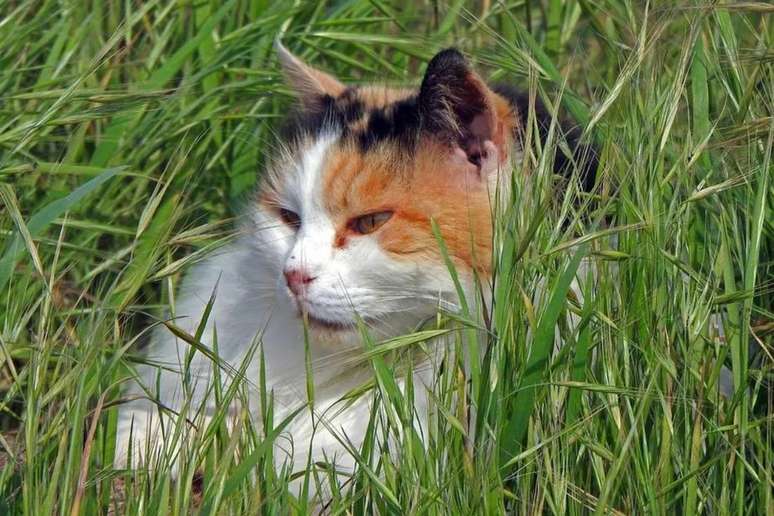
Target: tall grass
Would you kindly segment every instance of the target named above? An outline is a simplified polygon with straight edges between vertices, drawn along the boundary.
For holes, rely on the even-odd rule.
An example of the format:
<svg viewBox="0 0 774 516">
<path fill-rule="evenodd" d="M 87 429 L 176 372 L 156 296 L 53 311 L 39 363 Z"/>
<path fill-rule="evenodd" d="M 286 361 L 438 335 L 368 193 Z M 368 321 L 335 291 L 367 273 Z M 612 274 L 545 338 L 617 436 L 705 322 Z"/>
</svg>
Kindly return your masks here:
<svg viewBox="0 0 774 516">
<path fill-rule="evenodd" d="M 434 392 L 439 408 L 422 442 L 411 426 L 410 393 L 397 390 L 390 354 L 419 344 L 426 334 L 398 339 L 385 349 L 365 338 L 374 372 L 372 432 L 361 450 L 359 468 L 350 478 L 318 466 L 299 478 L 308 490 L 318 483 L 334 485 L 323 507 L 332 513 L 649 513 L 774 514 L 772 365 L 774 236 L 772 159 L 774 112 L 771 5 L 764 2 L 644 2 L 617 0 L 480 2 L 397 2 L 137 1 L 133 2 L 6 0 L 0 3 L 0 386 L 2 391 L 0 513 L 46 514 L 139 513 L 302 513 L 313 508 L 290 492 L 291 470 L 275 466 L 272 447 L 283 427 L 268 407 L 256 426 L 245 413 L 233 429 L 220 418 L 197 430 L 174 478 L 166 456 L 153 471 L 114 470 L 112 460 L 117 406 L 149 327 L 172 303 L 182 270 L 224 239 L 272 149 L 275 123 L 291 102 L 271 52 L 276 36 L 303 57 L 351 82 L 415 82 L 432 53 L 452 44 L 464 49 L 490 77 L 519 85 L 580 122 L 601 163 L 594 194 L 579 193 L 573 181 L 562 195 L 550 167 L 554 149 L 565 144 L 556 126 L 542 144 L 530 122 L 525 154 L 508 208 L 497 217 L 498 252 L 490 330 L 477 335 L 483 358 L 471 368 L 451 359 Z M 237 385 L 219 396 L 227 399 L 242 395 Z M 401 443 L 397 454 L 384 451 L 387 442 Z M 730 396 L 721 395 L 720 384 L 728 381 Z"/>
</svg>

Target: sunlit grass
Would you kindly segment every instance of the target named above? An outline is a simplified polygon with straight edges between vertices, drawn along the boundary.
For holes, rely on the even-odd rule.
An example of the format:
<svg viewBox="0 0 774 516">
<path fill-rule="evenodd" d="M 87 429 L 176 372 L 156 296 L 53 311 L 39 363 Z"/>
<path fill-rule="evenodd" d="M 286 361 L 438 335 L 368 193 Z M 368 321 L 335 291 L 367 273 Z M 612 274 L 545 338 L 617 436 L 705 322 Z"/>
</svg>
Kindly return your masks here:
<svg viewBox="0 0 774 516">
<path fill-rule="evenodd" d="M 774 509 L 772 386 L 774 228 L 772 7 L 762 1 L 740 3 L 587 1 L 439 2 L 180 2 L 22 1 L 0 2 L 0 386 L 3 398 L 0 416 L 0 513 L 48 514 L 141 513 L 302 513 L 314 509 L 288 486 L 327 492 L 322 506 L 334 514 L 608 513 L 771 514 Z M 223 242 L 256 182 L 281 116 L 292 101 L 279 76 L 271 45 L 278 35 L 295 53 L 350 82 L 415 82 L 434 51 L 456 44 L 495 80 L 513 82 L 581 124 L 600 161 L 596 189 L 588 195 L 551 174 L 553 150 L 566 146 L 557 126 L 543 144 L 530 122 L 509 208 L 498 213 L 493 302 L 488 331 L 472 331 L 465 315 L 448 314 L 442 329 L 468 327 L 450 334 L 447 364 L 433 394 L 439 410 L 422 436 L 412 430 L 411 387 L 402 392 L 395 384 L 396 364 L 412 368 L 411 353 L 429 333 L 397 338 L 385 348 L 363 336 L 374 381 L 362 390 L 375 401 L 370 433 L 353 476 L 319 464 L 300 476 L 275 462 L 273 442 L 285 439 L 266 392 L 265 413 L 227 424 L 226 408 L 209 423 L 171 427 L 182 447 L 175 477 L 171 457 L 161 456 L 151 471 L 114 470 L 112 466 L 117 407 L 150 326 L 166 313 L 184 268 Z M 462 356 L 474 338 L 483 358 L 471 367 Z M 217 394 L 224 402 L 244 396 L 244 384 Z M 398 443 L 399 452 L 387 453 L 386 443 Z"/>
</svg>

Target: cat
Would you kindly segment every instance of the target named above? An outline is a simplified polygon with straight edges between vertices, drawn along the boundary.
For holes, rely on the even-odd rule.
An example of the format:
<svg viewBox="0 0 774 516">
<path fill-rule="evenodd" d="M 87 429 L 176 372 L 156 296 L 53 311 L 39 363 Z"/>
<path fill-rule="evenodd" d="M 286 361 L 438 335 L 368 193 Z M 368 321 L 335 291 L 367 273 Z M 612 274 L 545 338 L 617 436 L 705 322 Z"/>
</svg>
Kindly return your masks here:
<svg viewBox="0 0 774 516">
<path fill-rule="evenodd" d="M 136 399 L 122 406 L 119 416 L 116 466 L 140 466 L 168 441 L 174 414 L 205 419 L 216 409 L 211 386 L 218 371 L 225 390 L 237 371 L 250 381 L 247 410 L 257 422 L 263 408 L 256 388 L 264 359 L 266 389 L 274 394 L 275 422 L 307 404 L 307 367 L 313 368 L 314 411 L 302 410 L 283 431 L 289 437 L 277 445 L 277 461 L 288 460 L 295 471 L 322 459 L 335 460 L 339 467 L 350 468 L 355 464 L 346 442 L 357 448 L 364 438 L 371 410 L 368 395 L 339 408 L 337 400 L 372 377 L 371 369 L 352 367 L 352 357 L 363 356 L 363 326 L 378 340 L 409 333 L 442 310 L 457 310 L 460 300 L 432 225 L 436 224 L 466 296 L 475 299 L 477 278 L 485 286 L 492 273 L 492 217 L 499 192 L 507 191 L 514 160 L 518 160 L 528 100 L 503 88 L 489 87 L 457 49 L 445 49 L 431 59 L 418 89 L 345 85 L 336 78 L 305 63 L 278 44 L 277 50 L 286 80 L 298 99 L 298 112 L 290 119 L 279 150 L 264 174 L 237 240 L 188 271 L 179 293 L 172 323 L 155 331 L 146 357 L 164 367 L 143 366 L 128 394 Z M 425 366 L 412 371 L 415 411 L 420 419 L 431 410 L 426 390 L 432 387 L 437 365 L 429 355 Z M 183 334 L 195 335 L 204 315 L 208 321 L 200 336 L 203 345 L 216 351 L 226 367 L 214 366 L 212 358 L 201 352 L 193 353 Z M 402 387 L 407 378 L 396 379 Z"/>
</svg>

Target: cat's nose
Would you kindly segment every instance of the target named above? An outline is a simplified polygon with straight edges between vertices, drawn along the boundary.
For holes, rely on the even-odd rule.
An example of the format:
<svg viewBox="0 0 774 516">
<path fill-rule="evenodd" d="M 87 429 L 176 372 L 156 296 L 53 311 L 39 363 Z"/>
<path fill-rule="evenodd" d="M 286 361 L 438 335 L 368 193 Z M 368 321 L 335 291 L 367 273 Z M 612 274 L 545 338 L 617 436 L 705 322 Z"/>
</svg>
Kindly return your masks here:
<svg viewBox="0 0 774 516">
<path fill-rule="evenodd" d="M 284 270 L 283 273 L 288 287 L 294 295 L 298 296 L 302 295 L 308 284 L 314 281 L 315 277 L 311 276 L 308 272 L 302 269 L 293 268 Z"/>
</svg>

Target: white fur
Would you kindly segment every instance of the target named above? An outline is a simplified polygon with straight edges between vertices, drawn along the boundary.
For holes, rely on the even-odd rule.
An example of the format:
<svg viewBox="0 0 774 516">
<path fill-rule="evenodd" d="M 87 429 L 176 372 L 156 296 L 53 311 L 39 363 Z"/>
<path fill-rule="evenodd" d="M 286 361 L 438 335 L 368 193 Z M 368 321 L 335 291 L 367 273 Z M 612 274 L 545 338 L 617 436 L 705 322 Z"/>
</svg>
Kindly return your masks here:
<svg viewBox="0 0 774 516">
<path fill-rule="evenodd" d="M 314 416 L 305 409 L 288 428 L 285 438 L 277 440 L 277 461 L 286 460 L 293 448 L 292 464 L 295 471 L 306 468 L 310 448 L 313 462 L 336 457 L 338 466 L 353 466 L 353 459 L 339 441 L 344 436 L 356 446 L 362 442 L 369 417 L 369 396 L 364 396 L 338 415 L 335 404 L 342 396 L 369 379 L 369 368 L 352 368 L 349 358 L 363 348 L 361 337 L 355 326 L 358 317 L 367 322 L 376 339 L 404 334 L 435 314 L 440 304 L 453 307 L 456 297 L 446 268 L 395 260 L 383 252 L 371 235 L 353 237 L 344 249 L 333 248 L 334 228 L 323 205 L 320 182 L 325 154 L 337 136 L 332 133 L 310 144 L 279 171 L 284 183 L 282 206 L 301 215 L 301 225 L 296 232 L 270 211 L 255 208 L 240 239 L 196 266 L 185 276 L 172 322 L 194 335 L 211 293 L 216 290 L 214 305 L 201 341 L 211 349 L 216 331 L 219 357 L 234 370 L 248 357 L 244 379 L 249 399 L 247 408 L 256 423 L 260 423 L 259 370 L 258 354 L 249 359 L 250 343 L 259 338 L 266 363 L 267 389 L 274 393 L 276 423 L 307 402 L 303 324 L 299 314 L 299 303 L 312 316 L 332 322 L 353 325 L 351 330 L 310 329 L 310 348 L 314 372 L 315 395 Z M 163 327 L 156 330 L 146 356 L 166 368 L 140 367 L 140 383 L 131 387 L 130 394 L 142 396 L 147 391 L 164 405 L 201 425 L 216 411 L 210 387 L 214 378 L 212 361 L 197 351 L 190 366 L 192 397 L 187 411 L 181 370 L 192 347 Z M 175 453 L 177 447 L 167 431 L 163 438 L 157 403 L 140 398 L 121 407 L 116 465 L 125 467 L 132 442 L 132 465 L 154 462 L 149 456 L 165 447 Z M 315 277 L 302 301 L 295 300 L 283 280 L 283 268 L 304 267 Z M 432 385 L 432 368 L 425 367 L 414 375 L 416 411 L 420 416 L 427 413 L 425 387 Z M 224 390 L 235 379 L 232 371 L 220 369 Z M 194 412 L 202 404 L 205 413 Z"/>
</svg>

